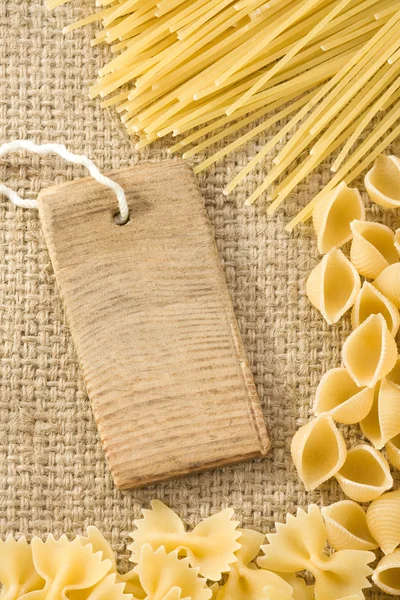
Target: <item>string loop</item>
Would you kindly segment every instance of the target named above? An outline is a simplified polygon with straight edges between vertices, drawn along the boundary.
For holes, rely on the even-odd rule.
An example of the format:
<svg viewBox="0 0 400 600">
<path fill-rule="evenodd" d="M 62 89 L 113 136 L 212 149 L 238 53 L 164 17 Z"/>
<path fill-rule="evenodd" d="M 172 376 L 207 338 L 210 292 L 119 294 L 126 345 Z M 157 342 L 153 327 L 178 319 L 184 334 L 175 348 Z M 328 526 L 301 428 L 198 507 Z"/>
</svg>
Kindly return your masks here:
<svg viewBox="0 0 400 600">
<path fill-rule="evenodd" d="M 120 213 L 118 223 L 122 225 L 128 221 L 129 217 L 129 210 L 125 194 L 123 188 L 116 182 L 101 174 L 98 168 L 90 159 L 83 155 L 77 155 L 68 151 L 64 145 L 51 143 L 38 145 L 28 140 L 16 140 L 0 146 L 0 157 L 10 152 L 14 152 L 20 150 L 25 150 L 34 154 L 43 155 L 51 153 L 55 153 L 70 163 L 81 165 L 87 168 L 91 176 L 101 184 L 109 188 L 115 193 L 118 203 Z M 12 203 L 19 207 L 33 209 L 37 208 L 37 200 L 22 199 L 15 191 L 0 183 L 0 193 L 8 197 Z"/>
</svg>

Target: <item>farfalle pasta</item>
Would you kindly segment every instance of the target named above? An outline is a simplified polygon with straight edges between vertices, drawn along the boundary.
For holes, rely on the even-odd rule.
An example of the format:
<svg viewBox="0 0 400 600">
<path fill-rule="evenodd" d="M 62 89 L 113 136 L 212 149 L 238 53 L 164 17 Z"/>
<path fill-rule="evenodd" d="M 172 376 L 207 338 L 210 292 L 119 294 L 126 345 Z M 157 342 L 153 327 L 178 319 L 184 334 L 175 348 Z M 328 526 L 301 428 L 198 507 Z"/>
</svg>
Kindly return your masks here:
<svg viewBox="0 0 400 600">
<path fill-rule="evenodd" d="M 386 493 L 381 496 L 371 503 L 367 511 L 367 521 L 369 529 L 379 544 L 382 550 L 386 554 L 391 554 L 400 544 L 400 490 Z"/>
<path fill-rule="evenodd" d="M 350 498 L 358 502 L 369 502 L 375 499 L 393 486 L 393 479 L 391 475 L 389 466 L 383 455 L 377 450 L 366 444 L 361 444 L 348 450 L 346 460 L 342 468 L 337 472 L 335 476 L 344 493 Z"/>
<path fill-rule="evenodd" d="M 400 317 L 399 312 L 395 305 L 375 287 L 369 282 L 365 281 L 357 297 L 352 309 L 351 315 L 352 327 L 355 329 L 373 314 L 381 314 L 385 319 L 389 330 L 393 338 L 397 334 L 400 324 Z"/>
<path fill-rule="evenodd" d="M 27 541 L 25 537 L 21 537 L 17 542 L 10 534 L 5 541 L 0 540 L 0 582 L 3 587 L 0 596 L 1 600 L 16 600 L 33 591 L 40 590 L 44 587 L 45 582 L 35 568 L 32 555 L 32 547 Z"/>
<path fill-rule="evenodd" d="M 351 261 L 359 273 L 365 277 L 374 279 L 388 266 L 399 261 L 399 256 L 394 244 L 394 233 L 391 229 L 380 223 L 356 220 L 351 223 L 351 227 L 353 238 L 350 253 Z"/>
<path fill-rule="evenodd" d="M 343 500 L 326 507 L 322 508 L 322 514 L 326 525 L 329 542 L 335 550 L 374 550 L 380 546 L 373 537 L 368 527 L 366 514 L 363 508 L 355 502 L 348 500 Z"/>
<path fill-rule="evenodd" d="M 360 290 L 361 285 L 359 276 L 356 269 L 340 250 L 332 249 L 311 272 L 306 284 L 306 291 L 310 301 L 321 313 L 328 324 L 336 323 L 353 305 Z"/>
<path fill-rule="evenodd" d="M 90 544 L 94 553 L 101 552 L 104 560 L 106 557 L 111 563 L 110 571 L 116 573 L 116 583 L 123 583 L 125 594 L 130 594 L 137 600 L 143 600 L 145 597 L 145 593 L 140 583 L 139 576 L 135 573 L 133 569 L 127 573 L 123 575 L 116 572 L 116 563 L 114 554 L 110 546 L 100 531 L 95 526 L 88 526 L 86 530 L 86 536 L 78 536 L 81 544 L 85 546 Z"/>
<path fill-rule="evenodd" d="M 154 551 L 163 546 L 167 552 L 177 550 L 185 552 L 192 567 L 198 567 L 202 576 L 213 581 L 218 581 L 221 577 L 222 573 L 229 572 L 231 563 L 237 560 L 235 553 L 240 547 L 237 541 L 241 532 L 237 530 L 238 522 L 231 520 L 234 510 L 228 509 L 206 519 L 196 526 L 193 531 L 187 532 L 180 518 L 171 510 L 158 500 L 152 500 L 152 510 L 143 510 L 143 519 L 134 521 L 137 528 L 131 535 L 134 542 L 128 547 L 132 553 L 131 562 L 137 562 L 143 544 L 150 543 Z"/>
<path fill-rule="evenodd" d="M 400 310 L 400 262 L 389 266 L 382 271 L 377 277 L 373 283 L 374 286 L 383 294 Z"/>
<path fill-rule="evenodd" d="M 298 430 L 292 440 L 291 449 L 292 458 L 298 472 L 300 478 L 304 483 L 306 490 L 310 491 L 314 489 L 337 473 L 344 463 L 346 458 L 346 446 L 342 435 L 337 428 L 332 418 L 327 414 L 324 414 L 312 420 Z"/>
<path fill-rule="evenodd" d="M 132 595 L 127 593 L 125 583 L 118 581 L 118 577 L 116 573 L 112 573 L 101 580 L 98 584 L 91 588 L 77 591 L 73 590 L 68 593 L 68 600 L 134 600 Z"/>
<path fill-rule="evenodd" d="M 263 591 L 263 599 L 266 600 L 293 600 L 293 597 L 291 593 L 290 594 L 283 591 L 275 586 L 266 586 L 266 587 Z"/>
<path fill-rule="evenodd" d="M 306 569 L 312 573 L 315 579 L 315 600 L 335 600 L 353 594 L 362 596 L 362 589 L 371 587 L 367 578 L 373 571 L 368 565 L 376 556 L 371 552 L 360 550 L 344 550 L 336 552 L 329 556 L 324 552 L 327 538 L 327 531 L 319 508 L 315 505 L 310 505 L 307 512 L 298 509 L 296 518 L 288 514 L 286 524 L 277 524 L 277 532 L 273 534 L 267 534 L 268 544 L 262 547 L 264 554 L 257 561 L 261 567 L 279 572 L 294 572 Z"/>
<path fill-rule="evenodd" d="M 116 571 L 116 563 L 114 554 L 110 546 L 102 534 L 97 527 L 93 526 L 88 526 L 86 529 L 86 536 L 77 536 L 82 546 L 90 545 L 94 553 L 101 552 L 103 560 L 107 558 L 110 562 L 110 570 Z"/>
<path fill-rule="evenodd" d="M 292 587 L 293 593 L 293 600 L 314 600 L 314 585 L 307 585 L 303 578 L 292 574 L 281 573 L 280 576 Z"/>
<path fill-rule="evenodd" d="M 345 368 L 336 368 L 330 370 L 323 375 L 317 389 L 313 409 L 316 416 L 324 414 L 328 414 L 336 421 L 340 423 L 349 424 L 357 423 L 368 415 L 372 407 L 374 396 L 374 390 L 367 387 L 359 387 L 354 381 Z"/>
<path fill-rule="evenodd" d="M 371 388 L 375 386 L 377 382 L 388 374 L 395 367 L 397 356 L 397 348 L 396 343 L 388 328 L 384 317 L 380 314 L 373 314 L 356 329 L 352 332 L 343 345 L 342 356 L 344 365 L 356 384 L 360 387 L 366 386 Z"/>
<path fill-rule="evenodd" d="M 110 571 L 112 564 L 109 559 L 102 560 L 102 552 L 93 553 L 91 544 L 83 546 L 78 538 L 70 542 L 64 534 L 60 539 L 56 540 L 50 534 L 45 542 L 35 537 L 31 543 L 34 566 L 37 572 L 45 583 L 43 589 L 26 593 L 23 600 L 52 600 L 57 597 L 66 598 L 70 593 L 88 589 L 100 583 Z"/>
<path fill-rule="evenodd" d="M 270 544 L 264 545 L 265 535 L 252 530 L 235 530 L 238 535 L 237 547 L 227 575 L 217 583 L 212 584 L 200 575 L 200 567 L 192 567 L 189 556 L 183 556 L 181 549 L 167 550 L 163 545 L 153 548 L 153 541 L 160 535 L 168 537 L 166 529 L 177 529 L 178 525 L 163 504 L 157 501 L 150 514 L 135 556 L 135 565 L 129 573 L 122 575 L 117 572 L 115 558 L 109 544 L 96 528 L 89 527 L 86 534 L 69 541 L 64 535 L 57 541 L 50 535 L 45 543 L 35 537 L 30 545 L 24 538 L 17 542 L 11 537 L 0 543 L 0 584 L 4 585 L 0 597 L 4 600 L 255 600 L 344 600 L 353 596 L 362 598 L 362 589 L 369 586 L 366 577 L 372 572 L 368 565 L 375 556 L 368 551 L 346 550 L 331 554 L 326 551 L 327 531 L 318 506 L 311 505 L 306 513 L 299 508 L 296 517 L 288 515 L 286 524 L 276 524 L 277 533 L 266 536 Z M 215 562 L 215 541 L 220 533 L 220 528 L 227 518 L 226 511 L 221 511 L 222 518 L 205 519 L 206 527 L 196 539 L 202 548 L 203 560 L 209 549 L 209 560 Z M 315 576 L 315 585 L 308 585 L 298 573 L 306 569 Z M 224 553 L 224 537 L 218 537 L 221 541 L 220 554 Z M 261 544 L 264 555 L 256 560 Z M 204 541 L 212 540 L 208 549 Z M 146 528 L 148 541 L 143 537 Z M 162 515 L 167 516 L 167 522 L 163 521 Z"/>
<path fill-rule="evenodd" d="M 211 590 L 206 586 L 206 579 L 199 577 L 199 569 L 191 567 L 188 558 L 178 558 L 178 549 L 167 553 L 164 547 L 159 547 L 155 552 L 150 544 L 143 544 L 141 548 L 139 564 L 135 567 L 135 571 L 139 576 L 141 584 L 145 592 L 147 600 L 169 600 L 172 598 L 180 599 L 189 598 L 192 600 L 209 600 L 212 594 Z"/>
<path fill-rule="evenodd" d="M 278 575 L 269 571 L 257 568 L 252 561 L 256 558 L 265 539 L 265 535 L 251 530 L 242 530 L 239 540 L 242 547 L 236 553 L 237 561 L 231 565 L 229 576 L 226 582 L 220 589 L 216 597 L 219 600 L 230 600 L 233 598 L 236 600 L 257 600 L 264 597 L 263 593 L 266 588 L 274 588 L 290 598 L 292 594 L 293 590 L 292 586 Z"/>
<path fill-rule="evenodd" d="M 333 190 L 321 198 L 313 209 L 313 224 L 317 235 L 318 249 L 321 254 L 325 254 L 334 248 L 338 248 L 351 239 L 352 235 L 350 224 L 353 220 L 363 220 L 365 215 L 365 209 L 359 191 L 355 188 L 349 188 L 343 181 Z"/>
<path fill-rule="evenodd" d="M 378 155 L 373 166 L 368 172 L 365 178 L 365 186 L 368 194 L 373 201 L 384 208 L 393 209 L 400 207 L 400 159 L 394 156 Z"/>
</svg>

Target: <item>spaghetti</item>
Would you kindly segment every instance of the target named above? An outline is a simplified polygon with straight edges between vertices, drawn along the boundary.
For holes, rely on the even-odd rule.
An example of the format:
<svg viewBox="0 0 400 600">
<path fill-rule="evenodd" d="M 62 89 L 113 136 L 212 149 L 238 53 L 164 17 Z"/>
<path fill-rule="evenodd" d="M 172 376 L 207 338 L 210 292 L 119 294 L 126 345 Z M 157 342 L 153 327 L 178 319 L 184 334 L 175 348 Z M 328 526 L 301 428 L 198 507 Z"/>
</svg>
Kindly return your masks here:
<svg viewBox="0 0 400 600">
<path fill-rule="evenodd" d="M 185 159 L 193 156 L 254 122 L 254 129 L 241 134 L 197 165 L 196 172 L 204 170 L 275 123 L 281 123 L 281 129 L 233 180 L 224 192 L 229 194 L 263 158 L 273 152 L 275 166 L 246 202 L 251 204 L 267 191 L 272 202 L 269 212 L 276 210 L 302 181 L 320 164 L 332 155 L 333 178 L 320 194 L 326 193 L 341 179 L 348 182 L 375 159 L 377 143 L 381 151 L 394 139 L 393 130 L 400 118 L 400 9 L 398 0 L 212 0 L 98 0 L 100 11 L 64 28 L 67 32 L 97 20 L 103 24 L 92 43 L 108 43 L 115 55 L 100 71 L 98 81 L 90 90 L 91 97 L 101 96 L 104 106 L 115 106 L 130 133 L 138 136 L 138 148 L 170 134 L 180 138 L 170 152 L 183 151 Z M 307 207 L 289 224 L 289 228 L 310 216 L 312 205 Z M 46 0 L 50 7 L 60 6 L 65 0 Z"/>
</svg>

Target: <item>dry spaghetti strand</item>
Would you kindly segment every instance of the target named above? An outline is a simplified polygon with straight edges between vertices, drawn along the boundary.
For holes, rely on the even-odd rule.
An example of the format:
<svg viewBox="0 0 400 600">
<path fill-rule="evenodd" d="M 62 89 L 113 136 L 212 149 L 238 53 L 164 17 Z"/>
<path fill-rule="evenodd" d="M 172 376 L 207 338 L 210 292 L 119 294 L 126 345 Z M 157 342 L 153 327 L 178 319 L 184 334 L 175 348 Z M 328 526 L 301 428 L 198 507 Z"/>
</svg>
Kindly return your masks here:
<svg viewBox="0 0 400 600">
<path fill-rule="evenodd" d="M 98 0 L 99 11 L 67 26 L 66 32 L 94 22 L 102 23 L 91 44 L 109 44 L 114 56 L 100 70 L 98 81 L 90 90 L 91 97 L 100 96 L 104 107 L 115 107 L 130 133 L 137 135 L 139 149 L 166 135 L 181 136 L 170 152 L 183 151 L 186 158 L 203 153 L 233 134 L 238 137 L 204 157 L 195 171 L 206 169 L 271 126 L 280 123 L 280 128 L 241 172 L 236 175 L 224 192 L 230 193 L 268 155 L 275 165 L 249 199 L 251 203 L 267 192 L 273 199 L 269 212 L 276 210 L 301 181 L 331 155 L 334 174 L 328 188 L 341 177 L 347 179 L 376 155 L 375 145 L 383 150 L 393 139 L 400 102 L 400 12 L 398 0 L 227 0 Z M 311 207 L 302 210 L 290 226 L 309 216 Z M 50 9 L 60 6 L 67 0 L 45 0 Z"/>
</svg>

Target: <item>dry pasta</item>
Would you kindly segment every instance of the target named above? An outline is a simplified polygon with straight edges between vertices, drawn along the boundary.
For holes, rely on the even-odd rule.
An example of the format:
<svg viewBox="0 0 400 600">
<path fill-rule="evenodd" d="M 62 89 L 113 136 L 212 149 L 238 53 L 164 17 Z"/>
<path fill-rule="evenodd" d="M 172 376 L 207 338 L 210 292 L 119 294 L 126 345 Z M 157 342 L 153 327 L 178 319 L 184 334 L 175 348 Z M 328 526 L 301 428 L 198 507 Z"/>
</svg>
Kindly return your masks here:
<svg viewBox="0 0 400 600">
<path fill-rule="evenodd" d="M 395 233 L 395 246 L 400 256 L 400 229 L 397 229 Z"/>
<path fill-rule="evenodd" d="M 380 589 L 389 594 L 397 596 L 400 595 L 400 550 L 396 550 L 396 551 L 382 558 L 382 559 L 377 566 L 373 574 L 372 578 L 374 582 Z"/>
<path fill-rule="evenodd" d="M 35 569 L 32 554 L 32 547 L 23 535 L 17 542 L 10 534 L 5 541 L 0 540 L 0 582 L 3 587 L 1 595 L 9 600 L 17 600 L 30 592 L 44 588 L 44 580 Z"/>
<path fill-rule="evenodd" d="M 306 584 L 303 578 L 292 574 L 280 573 L 281 577 L 292 587 L 293 591 L 293 600 L 314 600 L 314 585 L 306 585 Z"/>
<path fill-rule="evenodd" d="M 378 382 L 375 389 L 374 400 L 370 413 L 361 421 L 360 426 L 364 435 L 373 445 L 376 449 L 382 449 L 385 445 L 389 441 L 400 433 L 400 389 L 396 386 L 392 384 L 388 378 L 384 378 L 382 381 Z"/>
<path fill-rule="evenodd" d="M 292 440 L 291 449 L 292 458 L 298 472 L 300 478 L 303 482 L 307 491 L 311 491 L 336 474 L 343 465 L 346 459 L 346 447 L 342 435 L 334 424 L 332 417 L 327 414 L 324 414 L 312 420 L 298 430 Z"/>
<path fill-rule="evenodd" d="M 377 499 L 368 507 L 367 516 L 367 520 L 369 529 L 379 544 L 382 550 L 385 554 L 389 554 L 395 550 L 400 543 L 400 490 L 386 493 Z"/>
<path fill-rule="evenodd" d="M 44 600 L 59 597 L 65 597 L 76 592 L 99 585 L 110 587 L 116 586 L 114 598 L 122 598 L 124 586 L 107 580 L 105 585 L 103 581 L 113 566 L 109 559 L 103 559 L 101 552 L 94 553 L 90 544 L 82 545 L 78 537 L 71 543 L 64 534 L 60 539 L 56 540 L 50 534 L 45 543 L 38 538 L 34 538 L 31 543 L 34 565 L 37 572 L 46 584 L 41 591 L 33 591 L 25 595 L 25 600 Z"/>
<path fill-rule="evenodd" d="M 355 382 L 360 387 L 367 386 L 373 388 L 379 380 L 386 376 L 395 366 L 397 358 L 397 348 L 395 340 L 391 335 L 384 318 L 381 314 L 373 314 L 360 325 L 352 333 L 346 340 L 343 346 L 342 353 L 343 361 L 344 365 Z"/>
<path fill-rule="evenodd" d="M 365 281 L 358 295 L 351 314 L 352 327 L 355 329 L 373 314 L 380 314 L 384 317 L 389 330 L 392 336 L 395 337 L 398 331 L 400 324 L 400 317 L 399 312 L 395 305 L 370 283 Z"/>
<path fill-rule="evenodd" d="M 383 455 L 375 449 L 366 444 L 361 444 L 348 450 L 346 460 L 343 466 L 335 476 L 344 493 L 353 500 L 359 502 L 368 502 L 375 499 L 385 491 L 391 488 L 393 484 L 393 479 L 390 472 L 389 466 Z"/>
<path fill-rule="evenodd" d="M 212 594 L 211 590 L 206 586 L 206 579 L 199 577 L 199 569 L 191 567 L 187 558 L 179 559 L 177 550 L 167 553 L 164 547 L 160 547 L 155 552 L 150 544 L 144 544 L 141 549 L 139 564 L 135 567 L 135 571 L 139 576 L 141 584 L 145 593 L 146 600 L 163 600 L 171 597 L 171 591 L 176 588 L 180 589 L 178 594 L 174 597 L 181 598 L 190 598 L 193 600 L 209 600 Z"/>
<path fill-rule="evenodd" d="M 374 202 L 385 208 L 395 209 L 400 207 L 400 161 L 397 157 L 391 156 L 380 155 L 376 160 L 374 165 L 365 178 L 365 186 L 369 196 Z"/>
<path fill-rule="evenodd" d="M 398 435 L 395 437 L 386 444 L 386 450 L 387 456 L 389 461 L 395 468 L 400 470 L 400 435 Z"/>
<path fill-rule="evenodd" d="M 263 593 L 263 598 L 266 600 L 293 600 L 293 596 L 291 592 L 287 592 L 280 587 L 268 585 L 264 588 Z"/>
<path fill-rule="evenodd" d="M 306 569 L 312 573 L 315 579 L 315 600 L 335 600 L 353 594 L 362 596 L 362 588 L 371 587 L 367 579 L 371 571 L 367 564 L 373 560 L 375 556 L 372 552 L 360 550 L 341 550 L 328 557 L 325 553 L 325 546 L 327 538 L 327 531 L 319 508 L 315 505 L 310 505 L 307 512 L 298 509 L 296 518 L 288 514 L 286 524 L 278 524 L 276 534 L 267 534 L 268 544 L 262 547 L 264 554 L 257 561 L 261 567 L 281 573 L 299 571 Z"/>
<path fill-rule="evenodd" d="M 374 222 L 358 221 L 353 221 L 351 227 L 353 235 L 350 256 L 352 262 L 360 274 L 366 277 L 375 279 L 385 268 L 394 263 L 399 262 L 399 256 L 394 244 L 394 232 L 388 227 L 382 224 Z"/>
<path fill-rule="evenodd" d="M 341 423 L 350 424 L 358 423 L 367 416 L 371 409 L 374 397 L 374 390 L 367 387 L 362 388 L 358 386 L 351 377 L 345 368 L 334 368 L 325 373 L 321 379 L 317 389 L 313 408 L 315 416 L 319 416 L 325 413 L 330 415 L 334 420 Z"/>
<path fill-rule="evenodd" d="M 374 146 L 378 143 L 381 152 L 399 132 L 400 42 L 397 33 L 400 11 L 395 0 L 284 0 L 277 2 L 222 0 L 184 0 L 177 2 L 122 0 L 104 0 L 98 13 L 66 27 L 66 32 L 98 19 L 102 25 L 93 43 L 108 43 L 115 55 L 100 71 L 99 79 L 90 92 L 92 96 L 100 95 L 107 106 L 116 105 L 129 132 L 138 135 L 140 147 L 168 134 L 185 135 L 174 147 L 173 152 L 193 144 L 189 154 L 200 152 L 210 144 L 200 137 L 212 133 L 215 142 L 224 138 L 224 125 L 238 121 L 227 129 L 226 136 L 251 122 L 272 112 L 274 103 L 284 110 L 286 102 L 292 102 L 294 116 L 286 123 L 282 121 L 282 134 L 270 142 L 254 163 L 238 174 L 227 193 L 240 183 L 258 160 L 275 151 L 288 133 L 293 135 L 275 157 L 275 166 L 264 181 L 249 198 L 250 204 L 268 190 L 273 201 L 269 212 L 274 211 L 301 181 L 332 154 L 339 153 L 332 167 L 335 174 L 323 191 L 323 196 L 343 180 L 348 183 L 377 156 Z M 227 151 L 235 150 L 250 138 L 247 133 L 238 135 Z M 222 156 L 216 152 L 199 165 L 197 171 L 206 168 Z M 309 205 L 288 227 L 312 215 Z M 371 124 L 383 108 L 388 110 L 374 128 Z M 50 7 L 60 6 L 63 0 L 46 0 Z M 295 164 L 304 151 L 308 153 L 299 166 Z M 356 145 L 365 130 L 368 134 L 363 143 Z M 305 104 L 301 104 L 302 93 L 310 94 Z M 286 172 L 284 183 L 277 181 Z"/>
<path fill-rule="evenodd" d="M 363 508 L 358 504 L 349 500 L 343 500 L 326 507 L 322 508 L 322 514 L 326 525 L 328 536 L 328 540 L 335 550 L 343 550 L 347 549 L 354 550 L 372 550 L 378 548 L 379 545 L 371 534 L 368 527 L 366 514 Z"/>
<path fill-rule="evenodd" d="M 320 199 L 313 211 L 313 223 L 315 231 L 317 235 L 318 249 L 321 254 L 325 254 L 334 248 L 339 248 L 353 237 L 350 225 L 353 220 L 363 220 L 365 215 L 365 209 L 359 192 L 356 188 L 351 189 L 343 182 L 331 192 Z"/>
<path fill-rule="evenodd" d="M 132 571 L 123 576 L 117 572 L 115 557 L 107 541 L 95 527 L 89 527 L 85 536 L 78 535 L 72 542 L 63 536 L 57 541 L 49 534 L 46 543 L 35 537 L 30 544 L 22 537 L 18 542 L 11 536 L 0 542 L 0 573 L 1 597 L 7 600 L 42 600 L 66 597 L 71 600 L 205 600 L 209 599 L 252 600 L 346 600 L 353 597 L 362 598 L 362 589 L 370 587 L 367 577 L 373 572 L 368 565 L 374 560 L 374 554 L 365 550 L 345 550 L 332 553 L 326 546 L 328 532 L 318 507 L 310 505 L 307 512 L 299 509 L 296 516 L 287 515 L 286 524 L 276 523 L 276 533 L 267 536 L 269 544 L 263 545 L 266 535 L 250 530 L 237 530 L 240 536 L 236 553 L 236 562 L 232 563 L 227 576 L 218 583 L 210 584 L 199 573 L 199 567 L 191 567 L 189 556 L 183 556 L 182 549 L 177 548 L 168 552 L 164 546 L 153 549 L 151 538 L 166 537 L 166 525 L 173 523 L 171 515 L 161 509 L 161 502 L 157 509 L 152 511 L 147 521 L 147 540 L 142 543 Z M 216 539 L 221 522 L 217 520 L 206 520 L 208 533 Z M 210 561 L 215 561 L 215 548 L 204 543 L 203 538 L 200 542 L 204 559 L 210 551 Z M 298 572 L 306 569 L 315 576 L 315 585 L 308 585 Z M 163 522 L 162 515 L 169 517 L 167 524 Z M 255 561 L 262 549 L 263 555 Z"/>
<path fill-rule="evenodd" d="M 110 574 L 116 573 L 116 583 L 123 583 L 125 588 L 124 591 L 125 594 L 132 594 L 133 597 L 138 599 L 143 597 L 143 589 L 140 583 L 139 577 L 133 569 L 125 574 L 123 576 L 116 572 L 116 562 L 114 554 L 110 546 L 97 528 L 93 526 L 89 526 L 86 530 L 86 536 L 78 536 L 80 543 L 84 546 L 90 545 L 94 553 L 101 553 L 103 559 L 108 559 L 111 565 L 110 570 Z M 109 584 L 111 581 L 109 578 Z"/>
<path fill-rule="evenodd" d="M 216 600 L 256 600 L 259 598 L 265 598 L 263 591 L 269 586 L 276 588 L 282 594 L 286 593 L 290 599 L 292 595 L 292 586 L 276 574 L 264 569 L 257 569 L 252 561 L 256 558 L 265 539 L 265 535 L 258 532 L 247 529 L 241 531 L 241 535 L 239 541 L 241 548 L 236 552 L 237 562 L 232 564 L 227 581 L 219 590 L 216 596 Z"/>
<path fill-rule="evenodd" d="M 197 525 L 193 531 L 187 532 L 180 518 L 170 509 L 157 499 L 151 502 L 152 510 L 143 510 L 143 519 L 134 521 L 137 528 L 131 535 L 134 541 L 129 547 L 132 553 L 131 561 L 137 563 L 143 544 L 150 543 L 154 551 L 163 546 L 168 553 L 175 550 L 185 551 L 191 566 L 199 569 L 200 575 L 216 582 L 221 578 L 221 574 L 230 570 L 230 564 L 237 561 L 235 553 L 240 547 L 238 541 L 241 532 L 237 530 L 238 522 L 231 520 L 234 510 L 228 509 L 210 517 Z"/>
<path fill-rule="evenodd" d="M 394 263 L 381 272 L 373 283 L 373 285 L 393 303 L 396 307 L 400 309 L 400 263 Z"/>
<path fill-rule="evenodd" d="M 328 324 L 336 323 L 353 305 L 360 290 L 361 285 L 359 276 L 356 269 L 340 250 L 333 248 L 312 271 L 307 281 L 306 290 L 308 297 L 311 302 L 321 313 Z"/>
</svg>

